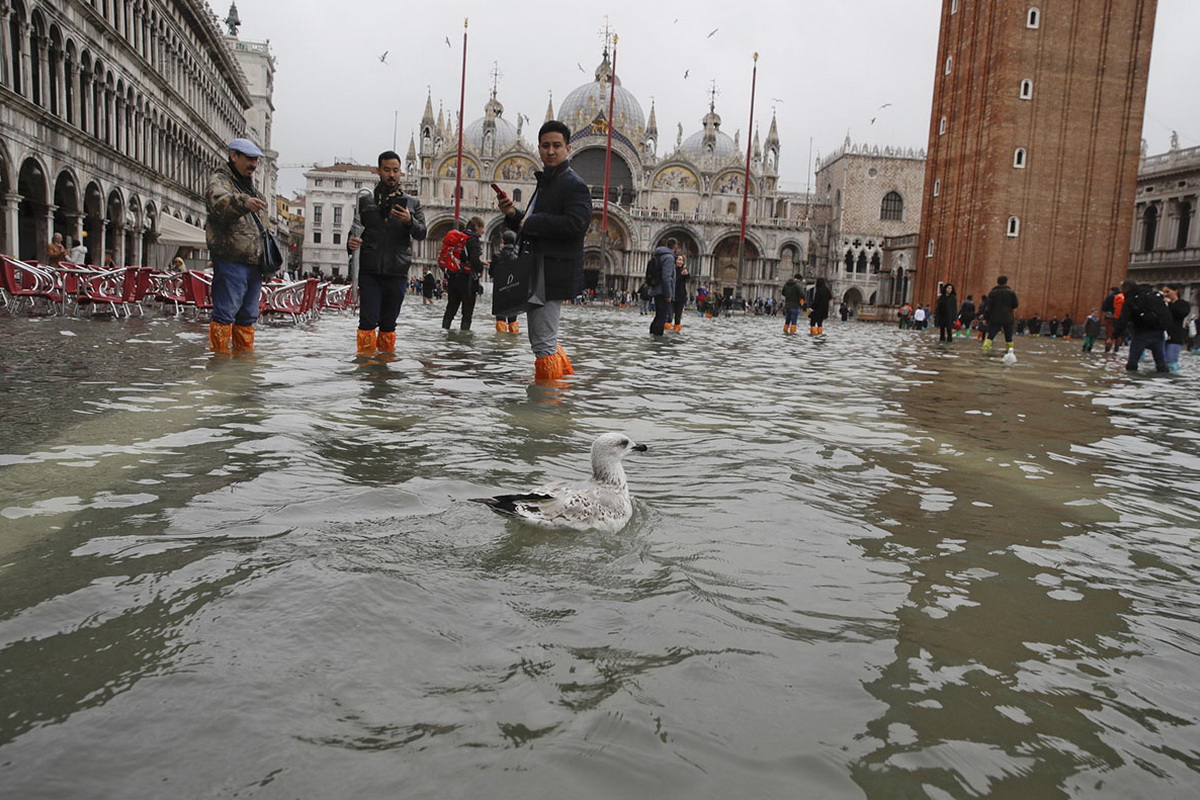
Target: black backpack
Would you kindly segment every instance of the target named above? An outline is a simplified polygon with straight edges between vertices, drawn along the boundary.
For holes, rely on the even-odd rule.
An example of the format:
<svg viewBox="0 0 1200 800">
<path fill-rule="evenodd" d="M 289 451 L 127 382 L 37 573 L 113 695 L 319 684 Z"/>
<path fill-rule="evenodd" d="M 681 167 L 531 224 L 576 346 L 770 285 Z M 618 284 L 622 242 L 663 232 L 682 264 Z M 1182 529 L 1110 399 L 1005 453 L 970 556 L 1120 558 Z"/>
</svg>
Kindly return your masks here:
<svg viewBox="0 0 1200 800">
<path fill-rule="evenodd" d="M 662 268 L 659 262 L 657 254 L 652 254 L 646 266 L 645 283 L 651 287 L 656 287 L 660 285 L 662 281 Z"/>
<path fill-rule="evenodd" d="M 1158 292 L 1148 289 L 1133 295 L 1130 317 L 1136 327 L 1148 330 L 1166 330 L 1169 323 L 1170 313 L 1163 298 Z"/>
</svg>

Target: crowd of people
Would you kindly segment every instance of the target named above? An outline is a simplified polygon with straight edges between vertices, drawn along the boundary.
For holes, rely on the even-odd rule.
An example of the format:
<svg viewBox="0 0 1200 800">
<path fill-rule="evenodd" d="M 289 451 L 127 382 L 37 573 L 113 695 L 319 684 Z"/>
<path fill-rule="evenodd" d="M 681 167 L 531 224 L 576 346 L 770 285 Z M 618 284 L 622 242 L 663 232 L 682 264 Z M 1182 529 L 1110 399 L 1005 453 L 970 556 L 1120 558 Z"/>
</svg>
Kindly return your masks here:
<svg viewBox="0 0 1200 800">
<path fill-rule="evenodd" d="M 939 331 L 939 341 L 950 342 L 956 337 L 979 336 L 985 351 L 990 350 L 997 335 L 1003 333 L 1007 352 L 1014 348 L 1014 335 L 1068 339 L 1082 338 L 1082 352 L 1091 353 L 1103 337 L 1104 353 L 1116 353 L 1125 345 L 1130 346 L 1125 369 L 1135 372 L 1143 355 L 1149 351 L 1158 372 L 1178 371 L 1180 353 L 1200 351 L 1200 323 L 1187 300 L 1182 297 L 1183 285 L 1171 283 L 1148 285 L 1129 277 L 1119 286 L 1111 287 L 1106 297 L 1081 321 L 1076 321 L 1069 314 L 1043 319 L 1036 313 L 1018 317 L 1019 299 L 1005 276 L 1000 276 L 995 287 L 977 303 L 970 294 L 960 304 L 953 283 L 942 284 L 932 312 L 927 307 L 906 305 L 897 312 L 901 329 L 924 329 L 931 318 Z"/>
</svg>

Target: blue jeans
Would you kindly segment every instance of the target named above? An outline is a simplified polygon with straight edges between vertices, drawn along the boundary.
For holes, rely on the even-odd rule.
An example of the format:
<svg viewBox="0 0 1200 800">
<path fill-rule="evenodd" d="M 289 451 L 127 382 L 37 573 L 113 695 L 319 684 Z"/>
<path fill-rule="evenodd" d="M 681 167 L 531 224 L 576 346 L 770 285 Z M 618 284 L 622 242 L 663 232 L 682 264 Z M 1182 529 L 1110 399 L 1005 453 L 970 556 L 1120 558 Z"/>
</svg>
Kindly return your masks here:
<svg viewBox="0 0 1200 800">
<path fill-rule="evenodd" d="M 800 313 L 800 308 L 795 308 L 791 309 L 785 308 L 784 313 L 785 321 L 785 325 L 797 325 Z"/>
<path fill-rule="evenodd" d="M 1183 348 L 1183 344 L 1179 343 L 1167 343 L 1165 346 L 1165 358 L 1169 371 L 1175 372 L 1179 371 L 1179 361 Z"/>
<path fill-rule="evenodd" d="M 1134 330 L 1130 341 L 1128 358 L 1126 366 L 1127 371 L 1137 371 L 1139 361 L 1144 351 L 1149 350 L 1151 354 L 1158 372 L 1168 372 L 1165 356 L 1165 340 L 1163 331 L 1157 330 Z"/>
<path fill-rule="evenodd" d="M 380 333 L 395 332 L 397 320 L 407 289 L 407 278 L 403 275 L 387 276 L 362 272 L 359 277 L 360 313 L 358 330 L 370 331 L 378 328 Z"/>
<path fill-rule="evenodd" d="M 653 335 L 661 336 L 664 332 L 666 323 L 672 314 L 673 308 L 673 301 L 671 297 L 660 295 L 653 298 L 654 302 L 655 312 L 654 317 L 650 325 L 649 332 Z"/>
<path fill-rule="evenodd" d="M 259 267 L 224 261 L 213 261 L 213 268 L 211 321 L 224 325 L 235 324 L 242 326 L 252 326 L 258 318 L 262 279 Z"/>
</svg>

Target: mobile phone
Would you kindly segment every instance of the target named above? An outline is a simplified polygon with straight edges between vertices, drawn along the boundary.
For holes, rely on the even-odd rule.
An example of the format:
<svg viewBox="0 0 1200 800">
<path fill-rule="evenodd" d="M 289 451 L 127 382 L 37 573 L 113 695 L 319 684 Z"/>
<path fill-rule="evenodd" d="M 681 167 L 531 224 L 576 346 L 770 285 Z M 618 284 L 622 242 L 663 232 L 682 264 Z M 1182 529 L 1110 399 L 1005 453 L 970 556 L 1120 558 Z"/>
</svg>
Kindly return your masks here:
<svg viewBox="0 0 1200 800">
<path fill-rule="evenodd" d="M 491 183 L 491 187 L 494 191 L 500 200 L 507 199 L 507 194 L 503 191 L 499 185 L 495 183 Z"/>
</svg>

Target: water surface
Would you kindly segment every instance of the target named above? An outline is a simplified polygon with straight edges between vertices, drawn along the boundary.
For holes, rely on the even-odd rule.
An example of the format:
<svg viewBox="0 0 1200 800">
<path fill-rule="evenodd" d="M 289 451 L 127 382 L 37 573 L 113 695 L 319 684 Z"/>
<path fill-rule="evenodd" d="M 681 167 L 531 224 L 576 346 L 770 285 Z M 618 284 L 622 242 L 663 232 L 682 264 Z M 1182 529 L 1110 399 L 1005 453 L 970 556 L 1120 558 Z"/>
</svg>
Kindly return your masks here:
<svg viewBox="0 0 1200 800">
<path fill-rule="evenodd" d="M 356 360 L 350 317 L 261 329 L 255 359 L 215 359 L 205 352 L 205 327 L 187 321 L 0 318 L 0 384 L 6 401 L 0 451 L 0 785 L 16 798 L 645 797 L 768 798 L 1195 797 L 1200 764 L 1197 585 L 1198 357 L 1175 377 L 1126 376 L 1119 361 L 1078 353 L 1078 342 L 1020 338 L 1018 364 L 1008 368 L 967 339 L 942 347 L 930 336 L 872 324 L 829 325 L 827 337 L 782 336 L 780 318 L 694 319 L 659 343 L 645 335 L 649 317 L 603 308 L 569 308 L 563 334 L 579 374 L 563 388 L 535 387 L 525 337 L 441 331 L 439 309 L 408 305 L 395 360 Z M 651 448 L 625 460 L 637 508 L 632 523 L 617 535 L 553 533 L 522 528 L 465 499 L 585 475 L 591 438 L 620 429 Z"/>
</svg>

